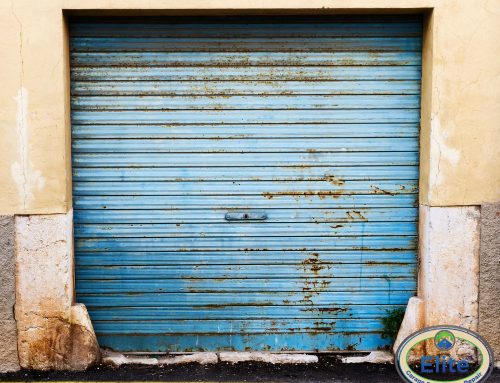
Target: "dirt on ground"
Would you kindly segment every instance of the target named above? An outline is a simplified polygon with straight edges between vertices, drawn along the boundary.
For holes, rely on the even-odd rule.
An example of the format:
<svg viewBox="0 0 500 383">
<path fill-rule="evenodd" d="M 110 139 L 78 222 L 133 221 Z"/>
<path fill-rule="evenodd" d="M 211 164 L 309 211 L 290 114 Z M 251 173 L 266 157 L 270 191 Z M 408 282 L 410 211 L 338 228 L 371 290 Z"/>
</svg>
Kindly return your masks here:
<svg viewBox="0 0 500 383">
<path fill-rule="evenodd" d="M 204 365 L 193 363 L 160 367 L 156 366 L 140 366 L 128 365 L 116 368 L 100 365 L 84 372 L 30 371 L 23 371 L 0 375 L 0 381 L 80 381 L 84 382 L 121 381 L 128 382 L 132 381 L 173 382 L 303 382 L 354 383 L 381 383 L 402 382 L 393 364 L 342 364 L 335 357 L 320 357 L 319 363 L 298 365 L 261 363 L 257 362 L 223 363 Z M 500 370 L 496 369 L 487 383 L 500 383 Z"/>
</svg>

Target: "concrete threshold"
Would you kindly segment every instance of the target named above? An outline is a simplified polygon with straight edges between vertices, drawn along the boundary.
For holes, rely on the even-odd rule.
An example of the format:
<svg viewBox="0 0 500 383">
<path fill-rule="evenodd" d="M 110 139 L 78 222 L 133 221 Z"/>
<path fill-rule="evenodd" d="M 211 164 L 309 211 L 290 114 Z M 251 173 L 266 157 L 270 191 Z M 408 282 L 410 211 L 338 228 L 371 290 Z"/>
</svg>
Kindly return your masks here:
<svg viewBox="0 0 500 383">
<path fill-rule="evenodd" d="M 302 364 L 317 363 L 319 358 L 315 355 L 303 354 L 269 353 L 265 352 L 222 352 L 218 353 L 212 352 L 196 352 L 191 354 L 171 355 L 139 355 L 127 354 L 106 350 L 102 350 L 102 360 L 103 364 L 117 367 L 124 365 L 159 365 L 157 366 L 193 363 L 198 363 L 202 365 L 213 364 L 220 362 L 233 363 L 252 361 L 275 364 Z"/>
<path fill-rule="evenodd" d="M 257 362 L 275 364 L 305 364 L 318 363 L 318 356 L 313 354 L 258 352 L 197 352 L 189 354 L 163 355 L 143 355 L 125 354 L 107 350 L 102 350 L 102 360 L 103 364 L 115 367 L 119 367 L 123 365 L 143 365 L 156 366 L 173 365 L 191 363 L 197 363 L 202 365 L 215 364 L 221 362 L 234 364 L 241 362 Z M 386 351 L 375 351 L 363 356 L 349 356 L 339 359 L 343 363 L 393 363 L 393 357 L 391 353 Z"/>
</svg>

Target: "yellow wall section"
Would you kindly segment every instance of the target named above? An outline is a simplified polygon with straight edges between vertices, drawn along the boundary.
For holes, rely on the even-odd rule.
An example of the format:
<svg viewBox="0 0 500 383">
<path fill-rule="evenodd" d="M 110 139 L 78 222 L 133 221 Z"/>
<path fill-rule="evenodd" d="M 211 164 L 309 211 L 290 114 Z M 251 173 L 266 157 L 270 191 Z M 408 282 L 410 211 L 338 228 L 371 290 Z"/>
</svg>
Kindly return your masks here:
<svg viewBox="0 0 500 383">
<path fill-rule="evenodd" d="M 166 13 L 158 10 L 205 10 L 241 12 L 272 13 L 285 10 L 294 13 L 306 12 L 329 13 L 383 13 L 397 9 L 420 13 L 433 8 L 433 15 L 428 20 L 424 45 L 424 69 L 421 172 L 421 203 L 434 206 L 471 205 L 500 200 L 500 16 L 500 0 L 193 0 L 36 0 L 0 1 L 0 47 L 2 54 L 0 65 L 0 214 L 65 213 L 71 206 L 71 177 L 69 157 L 69 94 L 67 40 L 64 11 L 88 10 L 96 16 L 102 10 L 149 10 L 150 14 Z"/>
</svg>

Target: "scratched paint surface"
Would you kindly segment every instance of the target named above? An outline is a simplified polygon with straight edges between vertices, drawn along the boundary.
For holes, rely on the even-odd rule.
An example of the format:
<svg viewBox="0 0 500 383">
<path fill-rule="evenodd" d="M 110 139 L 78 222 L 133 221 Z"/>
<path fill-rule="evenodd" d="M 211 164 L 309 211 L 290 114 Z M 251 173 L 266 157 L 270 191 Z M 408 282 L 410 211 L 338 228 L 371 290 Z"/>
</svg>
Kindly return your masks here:
<svg viewBox="0 0 500 383">
<path fill-rule="evenodd" d="M 416 265 L 421 52 L 421 20 L 402 17 L 346 18 L 246 19 L 231 18 L 75 20 L 71 23 L 73 195 L 77 301 L 87 304 L 101 346 L 124 351 L 266 350 L 371 350 L 389 346 L 389 340 L 382 338 L 382 319 L 390 310 L 404 306 L 416 290 Z M 227 212 L 244 220 L 225 220 Z"/>
</svg>

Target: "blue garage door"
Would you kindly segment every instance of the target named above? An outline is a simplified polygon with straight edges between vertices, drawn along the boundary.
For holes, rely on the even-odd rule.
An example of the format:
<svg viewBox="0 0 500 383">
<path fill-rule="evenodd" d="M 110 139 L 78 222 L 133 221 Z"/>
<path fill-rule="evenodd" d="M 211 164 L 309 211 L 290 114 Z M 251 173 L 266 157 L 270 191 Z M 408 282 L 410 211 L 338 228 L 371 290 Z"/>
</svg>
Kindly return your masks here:
<svg viewBox="0 0 500 383">
<path fill-rule="evenodd" d="M 417 205 L 421 59 L 421 23 L 418 18 L 383 18 L 303 19 L 181 19 L 77 20 L 71 24 L 73 193 L 77 301 L 87 304 L 101 346 L 123 351 L 271 350 L 372 350 L 391 344 L 383 335 L 383 319 L 405 305 L 416 289 Z"/>
</svg>

